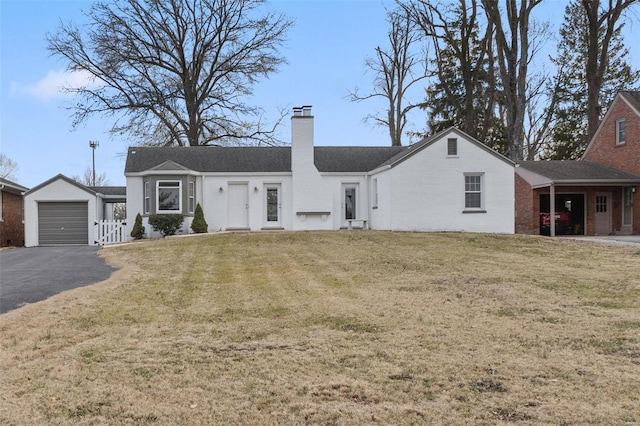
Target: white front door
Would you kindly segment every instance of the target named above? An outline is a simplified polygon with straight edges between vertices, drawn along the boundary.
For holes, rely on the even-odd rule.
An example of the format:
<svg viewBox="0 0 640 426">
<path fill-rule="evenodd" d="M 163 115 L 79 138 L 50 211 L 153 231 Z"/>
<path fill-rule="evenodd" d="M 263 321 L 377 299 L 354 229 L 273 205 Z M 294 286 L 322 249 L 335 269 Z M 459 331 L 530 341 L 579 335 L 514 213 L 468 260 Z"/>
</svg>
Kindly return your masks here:
<svg viewBox="0 0 640 426">
<path fill-rule="evenodd" d="M 228 186 L 228 229 L 245 229 L 249 227 L 248 200 L 248 184 L 244 183 L 230 183 Z"/>
<path fill-rule="evenodd" d="M 595 212 L 595 235 L 609 235 L 611 232 L 611 205 L 610 207 L 611 193 L 596 193 Z"/>
<path fill-rule="evenodd" d="M 280 184 L 267 184 L 265 187 L 265 225 L 268 227 L 281 227 L 281 213 Z"/>
<path fill-rule="evenodd" d="M 342 226 L 348 226 L 349 220 L 354 219 L 352 220 L 358 219 L 359 212 L 358 193 L 358 184 L 343 184 L 342 195 Z"/>
</svg>

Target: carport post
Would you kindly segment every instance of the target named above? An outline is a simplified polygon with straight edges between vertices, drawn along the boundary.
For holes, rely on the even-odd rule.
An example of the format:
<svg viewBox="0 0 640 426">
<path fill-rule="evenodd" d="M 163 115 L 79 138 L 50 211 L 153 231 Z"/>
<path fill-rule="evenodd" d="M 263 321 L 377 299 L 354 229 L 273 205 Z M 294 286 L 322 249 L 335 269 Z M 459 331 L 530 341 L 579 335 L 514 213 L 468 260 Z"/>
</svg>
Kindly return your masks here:
<svg viewBox="0 0 640 426">
<path fill-rule="evenodd" d="M 553 183 L 551 183 L 550 188 L 550 235 L 551 237 L 555 237 L 555 187 Z"/>
</svg>

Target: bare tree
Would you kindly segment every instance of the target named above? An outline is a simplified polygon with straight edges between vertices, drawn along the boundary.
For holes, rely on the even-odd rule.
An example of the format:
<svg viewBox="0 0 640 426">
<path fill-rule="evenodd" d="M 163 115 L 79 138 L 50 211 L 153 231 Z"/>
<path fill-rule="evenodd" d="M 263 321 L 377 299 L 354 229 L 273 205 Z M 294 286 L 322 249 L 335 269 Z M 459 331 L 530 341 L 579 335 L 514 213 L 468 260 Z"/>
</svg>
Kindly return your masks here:
<svg viewBox="0 0 640 426">
<path fill-rule="evenodd" d="M 276 71 L 285 60 L 278 51 L 291 24 L 284 16 L 272 13 L 261 14 L 258 9 L 264 0 L 115 0 L 94 2 L 87 14 L 90 24 L 81 28 L 71 23 L 61 24 L 56 33 L 47 35 L 49 52 L 66 60 L 70 71 L 80 71 L 90 76 L 89 82 L 81 88 L 66 88 L 81 100 L 72 106 L 75 126 L 96 114 L 117 117 L 111 131 L 143 138 L 152 137 L 158 145 L 195 145 L 220 144 L 240 140 L 257 140 L 274 143 L 275 127 L 265 126 L 261 119 L 262 110 L 246 101 L 256 83 Z"/>
<path fill-rule="evenodd" d="M 528 69 L 530 62 L 530 43 L 529 36 L 531 11 L 543 0 L 520 0 L 518 6 L 518 0 L 505 0 L 505 19 L 503 19 L 498 0 L 482 0 L 489 22 L 495 29 L 494 38 L 496 47 L 499 73 L 502 81 L 503 99 L 506 109 L 506 119 L 508 155 L 512 160 L 522 160 L 524 151 L 524 127 L 527 99 L 527 87 Z"/>
<path fill-rule="evenodd" d="M 105 173 L 97 174 L 95 176 L 95 184 L 94 179 L 93 172 L 91 168 L 87 167 L 84 172 L 83 176 L 76 175 L 72 176 L 72 180 L 73 180 L 83 185 L 88 186 L 105 186 L 109 184 L 108 180 Z"/>
<path fill-rule="evenodd" d="M 599 102 L 603 80 L 609 64 L 609 49 L 612 38 L 619 27 L 618 23 L 624 12 L 631 6 L 635 4 L 640 4 L 640 0 L 581 0 L 587 22 L 587 34 L 586 38 L 587 48 L 586 68 L 585 72 L 587 83 L 587 97 L 588 141 L 594 136 L 600 121 L 602 107 Z"/>
<path fill-rule="evenodd" d="M 379 46 L 375 48 L 376 56 L 366 60 L 365 67 L 375 72 L 374 90 L 371 94 L 360 95 L 357 89 L 349 94 L 349 100 L 358 102 L 369 99 L 380 97 L 384 98 L 387 104 L 385 114 L 370 115 L 366 118 L 372 120 L 377 124 L 388 128 L 392 146 L 401 146 L 404 129 L 407 123 L 407 116 L 409 112 L 420 104 L 408 102 L 407 94 L 411 87 L 426 77 L 425 59 L 414 52 L 414 48 L 420 38 L 408 14 L 401 11 L 388 11 L 387 18 L 390 27 L 388 34 L 389 47 L 385 49 Z"/>
<path fill-rule="evenodd" d="M 11 180 L 15 180 L 15 173 L 18 169 L 18 165 L 6 155 L 0 152 L 0 178 Z"/>
<path fill-rule="evenodd" d="M 480 0 L 460 0 L 445 2 L 435 2 L 427 0 L 413 0 L 401 5 L 416 23 L 433 47 L 435 56 L 433 75 L 436 81 L 427 91 L 430 98 L 429 105 L 432 109 L 432 116 L 440 114 L 447 115 L 442 118 L 446 127 L 453 125 L 482 141 L 486 141 L 492 129 L 492 122 L 494 117 L 496 81 L 493 77 L 492 25 L 482 25 L 479 7 Z M 442 130 L 437 128 L 430 130 Z"/>
</svg>

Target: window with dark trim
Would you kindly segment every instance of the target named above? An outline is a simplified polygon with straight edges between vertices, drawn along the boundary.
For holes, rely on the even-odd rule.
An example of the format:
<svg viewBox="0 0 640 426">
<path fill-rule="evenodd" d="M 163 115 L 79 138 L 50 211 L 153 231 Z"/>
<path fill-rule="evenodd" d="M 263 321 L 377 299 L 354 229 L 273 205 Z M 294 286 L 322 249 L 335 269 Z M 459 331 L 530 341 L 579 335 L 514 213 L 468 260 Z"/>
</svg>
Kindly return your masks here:
<svg viewBox="0 0 640 426">
<path fill-rule="evenodd" d="M 623 119 L 616 121 L 616 144 L 621 145 L 619 144 L 624 144 L 626 140 L 626 123 L 624 119 Z"/>
<path fill-rule="evenodd" d="M 372 208 L 376 209 L 377 207 L 378 209 L 378 180 L 379 179 L 375 178 L 372 181 Z"/>
<path fill-rule="evenodd" d="M 145 214 L 149 214 L 151 209 L 150 202 L 151 202 L 150 193 L 150 185 L 148 181 L 147 181 L 145 182 L 144 183 L 144 212 Z"/>
<path fill-rule="evenodd" d="M 194 213 L 195 209 L 195 182 L 191 181 L 187 184 L 189 185 L 189 190 L 188 188 L 189 194 L 189 199 L 188 203 L 189 207 L 189 213 Z"/>
<path fill-rule="evenodd" d="M 164 212 L 169 212 L 173 213 L 182 211 L 182 207 L 181 203 L 182 199 L 182 182 L 177 180 L 175 181 L 166 181 L 157 181 L 157 210 L 159 213 Z"/>
<path fill-rule="evenodd" d="M 457 138 L 449 138 L 447 142 L 447 155 L 450 156 L 457 156 Z"/>
</svg>

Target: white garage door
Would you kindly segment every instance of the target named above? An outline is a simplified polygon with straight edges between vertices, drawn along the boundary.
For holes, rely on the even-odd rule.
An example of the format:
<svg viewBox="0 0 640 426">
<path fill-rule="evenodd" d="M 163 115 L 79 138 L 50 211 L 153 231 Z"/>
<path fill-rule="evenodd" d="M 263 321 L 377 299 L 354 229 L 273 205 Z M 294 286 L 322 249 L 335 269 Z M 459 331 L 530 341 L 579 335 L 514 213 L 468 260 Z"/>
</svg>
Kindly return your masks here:
<svg viewBox="0 0 640 426">
<path fill-rule="evenodd" d="M 88 244 L 88 202 L 40 202 L 38 205 L 38 227 L 39 245 L 80 244 Z"/>
</svg>

